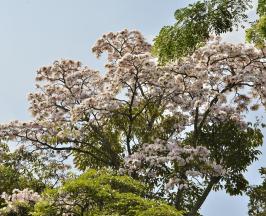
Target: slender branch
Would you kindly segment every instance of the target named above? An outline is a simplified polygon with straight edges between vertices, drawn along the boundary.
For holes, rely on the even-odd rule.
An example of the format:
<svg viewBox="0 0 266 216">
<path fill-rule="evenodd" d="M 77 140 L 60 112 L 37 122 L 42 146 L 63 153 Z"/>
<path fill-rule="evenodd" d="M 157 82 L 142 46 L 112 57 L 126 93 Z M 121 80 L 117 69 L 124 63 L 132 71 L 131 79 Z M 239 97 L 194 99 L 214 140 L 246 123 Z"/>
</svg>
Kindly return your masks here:
<svg viewBox="0 0 266 216">
<path fill-rule="evenodd" d="M 25 138 L 30 141 L 33 142 L 41 144 L 43 146 L 47 147 L 49 149 L 57 151 L 74 151 L 82 153 L 89 155 L 95 159 L 101 161 L 107 165 L 111 164 L 109 162 L 109 161 L 104 160 L 104 159 L 97 156 L 88 151 L 84 150 L 83 149 L 70 146 L 64 147 L 59 147 L 53 146 L 45 142 L 41 141 L 38 139 L 36 133 L 35 135 L 35 139 L 28 136 L 27 131 L 25 136 L 24 136 L 17 134 L 16 136 L 20 138 Z"/>
</svg>

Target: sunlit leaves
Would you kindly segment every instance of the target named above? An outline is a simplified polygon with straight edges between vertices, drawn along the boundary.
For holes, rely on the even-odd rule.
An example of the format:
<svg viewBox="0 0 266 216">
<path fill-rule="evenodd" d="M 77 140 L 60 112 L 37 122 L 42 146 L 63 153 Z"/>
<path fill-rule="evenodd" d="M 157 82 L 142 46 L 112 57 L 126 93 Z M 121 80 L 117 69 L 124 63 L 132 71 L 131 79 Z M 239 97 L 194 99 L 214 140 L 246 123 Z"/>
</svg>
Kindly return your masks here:
<svg viewBox="0 0 266 216">
<path fill-rule="evenodd" d="M 155 43 L 153 47 L 153 53 L 159 57 L 159 61 L 163 64 L 170 61 L 174 61 L 180 58 L 188 55 L 194 52 L 199 47 L 205 44 L 212 34 L 219 35 L 223 33 L 233 31 L 234 28 L 239 26 L 243 21 L 247 19 L 246 11 L 250 6 L 250 0 L 239 0 L 235 1 L 219 0 L 206 0 L 202 1 L 199 1 L 184 8 L 176 10 L 175 14 L 176 22 L 173 26 L 166 26 L 162 28 L 159 34 L 155 39 Z"/>
</svg>

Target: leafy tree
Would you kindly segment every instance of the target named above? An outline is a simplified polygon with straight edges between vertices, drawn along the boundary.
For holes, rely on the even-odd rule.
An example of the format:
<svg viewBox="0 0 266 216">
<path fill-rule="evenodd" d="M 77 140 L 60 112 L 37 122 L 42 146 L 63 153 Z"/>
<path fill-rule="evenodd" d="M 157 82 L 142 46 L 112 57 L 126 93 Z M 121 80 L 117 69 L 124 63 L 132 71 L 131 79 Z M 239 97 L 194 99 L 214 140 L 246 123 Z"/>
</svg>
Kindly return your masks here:
<svg viewBox="0 0 266 216">
<path fill-rule="evenodd" d="M 266 1 L 264 0 L 258 0 L 258 4 L 257 13 L 259 17 L 259 19 L 253 23 L 253 24 L 246 32 L 246 38 L 248 42 L 253 42 L 258 48 L 262 48 L 265 47 L 266 37 Z"/>
<path fill-rule="evenodd" d="M 245 131 L 230 121 L 225 121 L 225 122 L 216 124 L 211 126 L 205 126 L 203 129 L 199 138 L 199 142 L 202 145 L 207 147 L 211 152 L 211 157 L 225 168 L 227 174 L 222 177 L 221 182 L 224 182 L 224 185 L 218 184 L 217 183 L 216 188 L 225 188 L 228 193 L 232 195 L 236 195 L 241 194 L 247 189 L 248 183 L 242 174 L 243 172 L 247 171 L 247 167 L 255 160 L 256 160 L 259 153 L 261 152 L 256 148 L 263 143 L 263 136 L 258 128 L 247 127 Z"/>
<path fill-rule="evenodd" d="M 171 26 L 166 26 L 162 28 L 159 34 L 155 39 L 153 50 L 153 53 L 158 56 L 161 63 L 165 63 L 172 60 L 175 60 L 193 53 L 197 48 L 205 44 L 212 34 L 220 35 L 220 34 L 233 31 L 234 27 L 238 27 L 242 22 L 247 20 L 246 10 L 251 7 L 250 0 L 204 0 L 191 4 L 187 7 L 176 10 L 175 15 L 176 23 Z"/>
<path fill-rule="evenodd" d="M 252 216 L 265 216 L 266 214 L 266 179 L 265 177 L 266 173 L 266 169 L 261 167 L 260 172 L 264 179 L 263 183 L 261 185 L 255 186 L 250 187 L 248 194 L 250 198 L 249 205 L 249 215 Z"/>
<path fill-rule="evenodd" d="M 211 190 L 223 188 L 230 194 L 240 194 L 246 190 L 247 182 L 242 173 L 257 157 L 260 152 L 256 149 L 263 143 L 260 129 L 246 123 L 245 113 L 266 106 L 266 78 L 265 51 L 239 44 L 221 43 L 217 38 L 210 41 L 191 55 L 161 66 L 151 54 L 151 47 L 139 32 L 125 30 L 120 32 L 104 34 L 96 43 L 92 51 L 99 57 L 102 53 L 107 52 L 106 74 L 102 74 L 82 65 L 79 61 L 67 60 L 55 61 L 52 65 L 43 67 L 37 72 L 37 90 L 29 95 L 30 109 L 34 118 L 29 122 L 13 122 L 0 126 L 0 137 L 4 140 L 14 140 L 24 143 L 25 147 L 45 157 L 67 158 L 72 155 L 76 167 L 82 170 L 105 167 L 125 173 L 149 185 L 149 198 L 157 198 L 164 199 L 178 210 L 184 210 L 188 216 L 199 215 L 198 211 Z M 232 160 L 238 160 L 235 164 Z"/>
<path fill-rule="evenodd" d="M 226 121 L 224 122 L 220 122 L 213 125 L 207 125 L 202 128 L 202 130 L 198 136 L 198 143 L 202 146 L 209 148 L 211 159 L 222 165 L 222 166 L 226 171 L 223 176 L 214 176 L 200 185 L 194 184 L 194 188 L 197 193 L 193 195 L 194 199 L 191 200 L 190 190 L 183 189 L 184 196 L 188 198 L 184 200 L 182 206 L 186 206 L 189 209 L 194 207 L 195 209 L 199 206 L 202 205 L 212 188 L 215 190 L 225 189 L 230 195 L 240 195 L 248 189 L 248 182 L 245 178 L 242 173 L 247 171 L 247 166 L 257 159 L 257 155 L 261 153 L 256 148 L 263 143 L 263 137 L 259 129 L 250 127 L 244 130 L 242 129 L 231 121 Z M 192 143 L 195 138 L 194 134 L 190 134 L 185 141 L 187 143 Z"/>
<path fill-rule="evenodd" d="M 76 179 L 66 181 L 61 187 L 45 191 L 40 200 L 35 206 L 32 216 L 43 216 L 80 215 L 109 215 L 142 216 L 146 215 L 163 216 L 181 216 L 181 212 L 178 212 L 175 208 L 157 200 L 150 200 L 145 197 L 147 192 L 144 185 L 127 176 L 118 176 L 111 172 L 105 170 L 99 171 L 93 170 L 89 170 Z"/>
<path fill-rule="evenodd" d="M 65 171 L 67 167 L 67 165 L 58 162 L 49 158 L 44 157 L 38 153 L 31 152 L 27 152 L 23 147 L 17 149 L 13 152 L 11 152 L 6 144 L 0 144 L 0 194 L 5 192 L 9 194 L 15 189 L 19 189 L 30 188 L 39 193 L 43 191 L 47 187 L 52 187 L 61 181 L 66 177 Z M 0 200 L 0 208 L 3 203 L 3 200 Z"/>
</svg>

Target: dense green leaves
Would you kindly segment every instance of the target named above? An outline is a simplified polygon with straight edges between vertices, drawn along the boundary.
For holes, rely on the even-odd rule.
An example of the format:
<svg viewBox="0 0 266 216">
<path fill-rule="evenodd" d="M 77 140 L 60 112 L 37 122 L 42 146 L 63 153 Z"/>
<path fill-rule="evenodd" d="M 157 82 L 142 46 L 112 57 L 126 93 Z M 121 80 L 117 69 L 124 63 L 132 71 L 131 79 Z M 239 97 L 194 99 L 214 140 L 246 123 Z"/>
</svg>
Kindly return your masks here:
<svg viewBox="0 0 266 216">
<path fill-rule="evenodd" d="M 251 27 L 246 31 L 246 40 L 251 43 L 251 42 L 255 44 L 258 48 L 262 48 L 265 46 L 266 36 L 266 1 L 264 0 L 259 0 L 258 3 L 257 14 L 259 15 L 259 19 L 253 23 Z"/>
<path fill-rule="evenodd" d="M 5 144 L 0 144 L 0 195 L 4 192 L 11 193 L 13 189 L 17 188 L 18 189 L 22 189 L 28 187 L 32 188 L 37 191 L 41 191 L 45 188 L 45 183 L 41 181 L 47 178 L 47 176 L 42 179 L 38 178 L 41 176 L 34 176 L 33 171 L 29 165 L 31 160 L 36 156 L 27 157 L 25 152 L 21 149 L 11 153 L 7 145 Z"/>
<path fill-rule="evenodd" d="M 43 198 L 40 202 L 36 204 L 33 216 L 60 216 L 64 214 L 71 213 L 74 215 L 109 215 L 117 216 L 121 215 L 136 216 L 134 215 L 142 216 L 146 215 L 169 216 L 179 216 L 182 214 L 174 209 L 174 208 L 160 201 L 145 199 L 146 193 L 145 186 L 129 177 L 125 176 L 117 176 L 113 173 L 105 170 L 100 171 L 90 170 L 85 173 L 76 179 L 69 180 L 61 187 L 52 190 L 48 190 L 43 194 Z"/>
<path fill-rule="evenodd" d="M 158 56 L 161 63 L 165 63 L 169 61 L 174 60 L 192 53 L 197 48 L 206 42 L 212 34 L 220 35 L 222 33 L 233 31 L 234 27 L 238 27 L 241 23 L 247 19 L 245 12 L 250 6 L 250 0 L 237 0 L 233 1 L 225 0 L 206 0 L 202 1 L 199 1 L 184 8 L 176 10 L 175 14 L 176 22 L 173 26 L 166 26 L 162 28 L 159 34 L 155 39 L 153 50 L 153 53 Z"/>
<path fill-rule="evenodd" d="M 222 179 L 221 183 L 215 187 L 216 189 L 224 187 L 229 194 L 234 195 L 241 194 L 247 189 L 248 183 L 242 174 L 253 161 L 258 159 L 260 152 L 257 148 L 262 145 L 263 141 L 263 136 L 259 128 L 248 127 L 247 129 L 241 129 L 238 125 L 231 121 L 227 121 L 221 123 L 210 125 L 204 126 L 200 134 L 199 139 L 199 143 L 207 147 L 211 151 L 211 155 L 212 159 L 223 165 L 227 173 Z M 225 185 L 221 185 L 223 181 Z"/>
<path fill-rule="evenodd" d="M 120 142 L 120 133 L 115 127 L 110 120 L 105 121 L 102 125 L 90 125 L 87 130 L 84 134 L 84 139 L 83 141 L 84 145 L 82 151 L 78 151 L 73 153 L 75 165 L 80 169 L 84 170 L 88 167 L 99 168 L 107 166 L 118 168 L 121 162 L 120 156 L 122 149 Z M 97 155 L 96 157 L 93 155 Z"/>
</svg>

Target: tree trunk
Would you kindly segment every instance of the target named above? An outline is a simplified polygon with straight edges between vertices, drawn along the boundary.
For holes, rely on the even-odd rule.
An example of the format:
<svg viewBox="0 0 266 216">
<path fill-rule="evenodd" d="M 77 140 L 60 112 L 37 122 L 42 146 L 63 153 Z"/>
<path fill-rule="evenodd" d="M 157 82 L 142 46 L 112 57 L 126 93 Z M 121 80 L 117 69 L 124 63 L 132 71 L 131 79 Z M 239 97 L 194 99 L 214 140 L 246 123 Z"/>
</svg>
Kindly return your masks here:
<svg viewBox="0 0 266 216">
<path fill-rule="evenodd" d="M 202 195 L 197 201 L 192 209 L 188 214 L 187 216 L 195 216 L 198 211 L 206 199 L 208 195 L 212 189 L 213 186 L 218 183 L 221 177 L 213 177 L 208 185 L 204 191 Z"/>
</svg>

